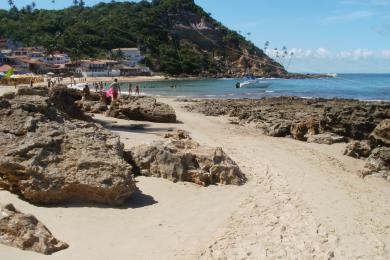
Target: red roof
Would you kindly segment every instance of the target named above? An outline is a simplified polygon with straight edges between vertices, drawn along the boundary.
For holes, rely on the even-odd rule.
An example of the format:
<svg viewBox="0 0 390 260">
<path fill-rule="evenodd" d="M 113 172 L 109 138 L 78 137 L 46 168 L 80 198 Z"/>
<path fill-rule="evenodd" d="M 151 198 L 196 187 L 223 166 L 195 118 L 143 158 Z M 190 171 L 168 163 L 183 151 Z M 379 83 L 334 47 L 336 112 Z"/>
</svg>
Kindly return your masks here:
<svg viewBox="0 0 390 260">
<path fill-rule="evenodd" d="M 2 65 L 4 66 L 0 66 L 0 72 L 5 72 L 9 71 L 12 67 L 8 65 Z"/>
</svg>

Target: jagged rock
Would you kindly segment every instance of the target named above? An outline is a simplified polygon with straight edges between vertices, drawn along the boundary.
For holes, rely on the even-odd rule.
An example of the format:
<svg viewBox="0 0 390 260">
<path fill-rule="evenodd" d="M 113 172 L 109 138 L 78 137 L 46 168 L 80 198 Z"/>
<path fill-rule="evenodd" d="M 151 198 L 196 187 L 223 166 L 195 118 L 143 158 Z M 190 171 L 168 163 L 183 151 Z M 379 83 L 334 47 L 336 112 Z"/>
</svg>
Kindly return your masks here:
<svg viewBox="0 0 390 260">
<path fill-rule="evenodd" d="M 161 177 L 175 182 L 179 181 L 190 182 L 205 186 L 213 184 L 224 184 L 241 185 L 247 180 L 236 164 L 225 154 L 221 148 L 215 148 L 201 147 L 198 143 L 186 138 L 172 139 L 166 142 L 155 142 L 149 145 L 142 145 L 131 149 L 131 160 L 135 167 L 139 169 L 140 174 L 146 176 Z"/>
<path fill-rule="evenodd" d="M 369 139 L 372 146 L 376 147 L 377 146 L 390 146 L 390 119 L 386 119 L 376 126 L 376 127 L 370 135 Z"/>
<path fill-rule="evenodd" d="M 129 198 L 136 188 L 131 176 L 132 168 L 123 160 L 123 146 L 116 135 L 96 124 L 71 118 L 70 116 L 57 108 L 58 104 L 52 105 L 59 99 L 60 107 L 67 112 L 73 111 L 62 107 L 71 100 L 60 100 L 61 95 L 66 98 L 66 91 L 61 90 L 50 97 L 45 97 L 33 95 L 27 96 L 17 96 L 10 100 L 6 100 L 10 105 L 4 108 L 0 108 L 0 188 L 8 190 L 19 195 L 29 202 L 45 204 L 72 202 L 86 202 L 101 203 L 111 205 L 119 205 Z M 78 117 L 83 115 L 78 113 Z"/>
<path fill-rule="evenodd" d="M 374 149 L 371 154 L 368 158 L 364 169 L 362 173 L 363 176 L 372 175 L 384 178 L 389 181 L 390 181 L 390 147 L 380 147 Z"/>
<path fill-rule="evenodd" d="M 348 144 L 343 154 L 354 158 L 367 158 L 370 154 L 372 150 L 372 149 L 368 143 L 367 141 L 352 141 L 352 142 Z"/>
<path fill-rule="evenodd" d="M 24 214 L 16 210 L 12 204 L 8 204 L 0 208 L 0 243 L 10 246 L 19 248 L 23 250 L 29 250 L 48 255 L 64 249 L 69 248 L 68 244 L 61 241 L 57 240 L 47 228 L 47 227 L 31 215 Z"/>
<path fill-rule="evenodd" d="M 106 115 L 109 116 L 122 119 L 126 119 L 143 121 L 147 121 L 165 123 L 176 123 L 176 115 L 174 109 L 170 106 L 161 102 L 157 102 L 155 98 L 149 97 L 133 97 L 131 96 L 126 98 L 121 99 L 112 103 L 109 110 L 107 111 Z"/>
<path fill-rule="evenodd" d="M 311 143 L 326 144 L 330 145 L 336 143 L 344 142 L 346 141 L 345 137 L 341 136 L 331 133 L 321 133 L 323 134 L 312 135 L 308 135 L 307 138 L 307 142 Z"/>
</svg>

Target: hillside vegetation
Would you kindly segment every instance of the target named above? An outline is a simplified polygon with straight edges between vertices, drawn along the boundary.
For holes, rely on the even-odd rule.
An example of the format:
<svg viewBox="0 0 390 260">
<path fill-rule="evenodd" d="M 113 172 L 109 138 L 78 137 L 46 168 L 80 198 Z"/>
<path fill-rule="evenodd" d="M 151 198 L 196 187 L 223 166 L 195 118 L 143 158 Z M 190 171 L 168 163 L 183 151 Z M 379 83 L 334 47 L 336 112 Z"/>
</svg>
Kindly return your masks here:
<svg viewBox="0 0 390 260">
<path fill-rule="evenodd" d="M 61 51 L 68 52 L 73 59 L 77 59 L 90 57 L 99 58 L 110 56 L 109 51 L 114 48 L 139 47 L 146 58 L 144 62 L 154 70 L 174 75 L 185 74 L 211 76 L 237 76 L 250 73 L 259 76 L 285 76 L 286 72 L 281 65 L 272 60 L 253 44 L 237 33 L 230 30 L 214 19 L 191 0 L 155 0 L 150 2 L 142 1 L 137 3 L 127 2 L 100 3 L 92 7 L 77 5 L 61 10 L 38 10 L 28 6 L 22 9 L 0 10 L 0 36 L 22 42 L 26 46 L 42 46 L 51 51 Z"/>
</svg>

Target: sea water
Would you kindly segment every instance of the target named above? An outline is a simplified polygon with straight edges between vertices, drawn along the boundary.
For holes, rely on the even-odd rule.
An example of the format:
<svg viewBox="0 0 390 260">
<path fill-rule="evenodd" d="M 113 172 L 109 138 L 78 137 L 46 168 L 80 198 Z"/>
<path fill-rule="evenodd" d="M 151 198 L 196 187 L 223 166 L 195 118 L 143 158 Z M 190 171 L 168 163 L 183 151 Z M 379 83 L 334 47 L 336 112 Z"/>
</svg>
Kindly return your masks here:
<svg viewBox="0 0 390 260">
<path fill-rule="evenodd" d="M 139 84 L 141 93 L 149 95 L 196 98 L 255 98 L 282 96 L 294 96 L 306 98 L 312 98 L 316 97 L 327 98 L 343 98 L 365 100 L 390 100 L 390 74 L 340 74 L 333 78 L 309 79 L 266 79 L 272 83 L 267 89 L 237 89 L 235 86 L 240 79 L 214 79 L 192 80 L 177 80 L 173 81 L 169 80 L 149 82 L 132 82 L 133 88 Z M 122 84 L 122 90 L 127 91 L 127 84 Z"/>
</svg>

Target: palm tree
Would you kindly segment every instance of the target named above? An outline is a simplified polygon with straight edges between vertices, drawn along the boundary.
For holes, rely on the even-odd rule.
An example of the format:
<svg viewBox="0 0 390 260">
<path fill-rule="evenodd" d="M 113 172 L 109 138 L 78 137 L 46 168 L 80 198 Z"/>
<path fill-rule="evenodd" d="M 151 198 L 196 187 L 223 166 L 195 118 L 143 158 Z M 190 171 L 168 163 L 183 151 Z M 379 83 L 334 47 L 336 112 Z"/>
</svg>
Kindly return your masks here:
<svg viewBox="0 0 390 260">
<path fill-rule="evenodd" d="M 36 8 L 36 4 L 34 0 L 31 4 L 32 9 L 35 9 Z"/>
<path fill-rule="evenodd" d="M 8 0 L 8 5 L 9 3 L 10 8 L 14 7 L 15 5 L 13 0 Z"/>
<path fill-rule="evenodd" d="M 79 3 L 78 0 L 73 0 L 73 4 L 76 5 L 80 4 Z"/>
<path fill-rule="evenodd" d="M 53 9 L 55 9 L 55 0 L 51 0 L 51 2 L 53 5 Z"/>
<path fill-rule="evenodd" d="M 267 54 L 268 48 L 270 44 L 270 42 L 268 41 L 266 41 L 264 47 L 264 53 Z"/>
</svg>

